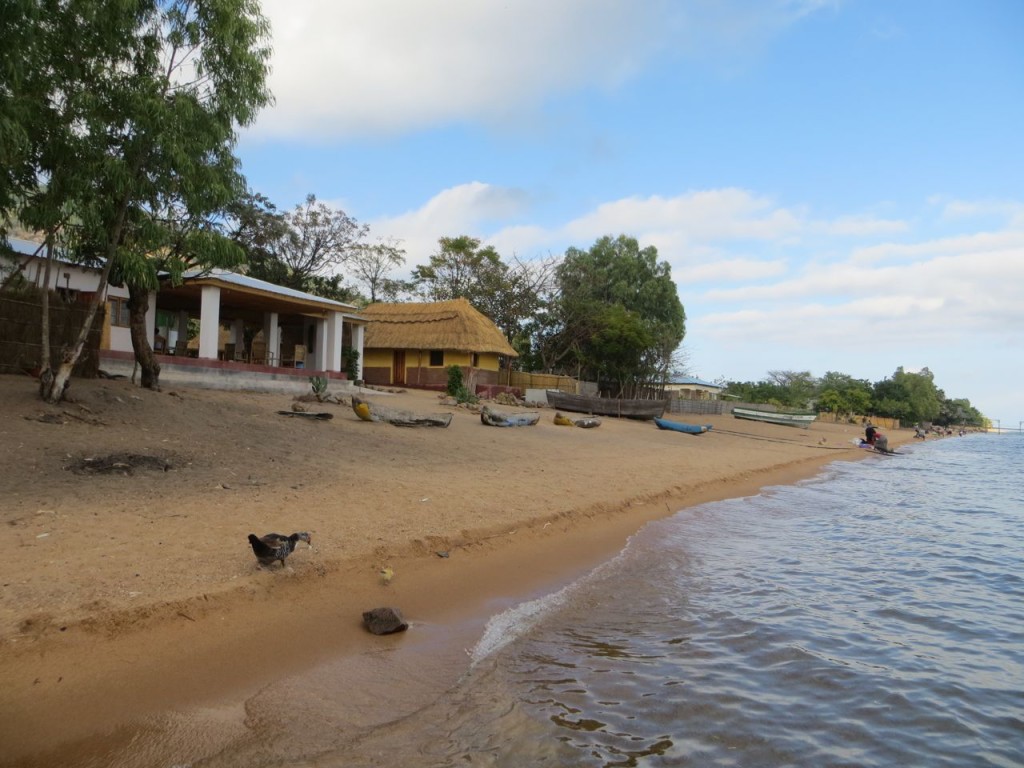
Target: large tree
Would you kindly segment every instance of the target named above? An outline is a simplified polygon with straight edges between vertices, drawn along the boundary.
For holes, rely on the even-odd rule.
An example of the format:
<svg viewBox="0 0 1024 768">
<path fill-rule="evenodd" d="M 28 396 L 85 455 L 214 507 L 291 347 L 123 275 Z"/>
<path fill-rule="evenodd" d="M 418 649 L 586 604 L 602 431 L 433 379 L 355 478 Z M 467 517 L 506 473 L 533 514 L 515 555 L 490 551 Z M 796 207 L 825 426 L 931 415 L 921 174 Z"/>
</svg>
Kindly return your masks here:
<svg viewBox="0 0 1024 768">
<path fill-rule="evenodd" d="M 362 252 L 368 227 L 359 223 L 343 211 L 320 202 L 312 194 L 290 212 L 281 212 L 265 196 L 249 191 L 229 206 L 228 225 L 232 239 L 246 251 L 247 274 L 268 282 L 340 301 L 351 301 L 358 297 L 357 289 L 343 284 L 343 277 L 337 270 Z"/>
<path fill-rule="evenodd" d="M 570 359 L 576 363 L 580 374 L 615 385 L 617 394 L 629 397 L 648 387 L 662 385 L 672 364 L 672 356 L 685 336 L 685 313 L 667 262 L 659 261 L 656 248 L 649 246 L 641 249 L 636 239 L 623 235 L 616 238 L 602 237 L 587 251 L 571 247 L 556 270 L 558 293 L 549 313 L 550 323 L 539 342 L 546 347 L 545 357 L 557 368 L 572 372 L 567 364 Z"/>
<path fill-rule="evenodd" d="M 354 248 L 347 262 L 349 271 L 366 290 L 369 304 L 382 300 L 394 300 L 402 292 L 408 290 L 410 286 L 403 281 L 390 278 L 389 274 L 395 269 L 404 265 L 406 252 L 399 246 L 399 241 L 392 239 L 382 239 L 374 244 L 364 244 Z"/>
<path fill-rule="evenodd" d="M 431 255 L 428 264 L 415 267 L 412 273 L 413 281 L 420 295 L 431 301 L 442 301 L 462 297 L 494 322 L 511 342 L 515 341 L 530 318 L 539 308 L 545 283 L 550 280 L 551 266 L 548 262 L 526 263 L 514 257 L 510 265 L 505 262 L 493 246 L 484 246 L 478 238 L 463 236 L 440 238 L 437 252 Z"/>
<path fill-rule="evenodd" d="M 194 221 L 215 213 L 245 190 L 233 152 L 237 126 L 250 124 L 271 98 L 265 84 L 269 58 L 269 26 L 254 0 L 125 0 L 100 4 L 92 0 L 17 0 L 16 9 L 36 24 L 34 37 L 19 40 L 32 66 L 10 85 L 6 95 L 14 107 L 7 110 L 28 138 L 15 160 L 41 182 L 36 189 L 21 188 L 6 197 L 20 221 L 51 236 L 71 226 L 78 232 L 74 239 L 103 264 L 98 289 L 76 344 L 64 354 L 55 374 L 44 358 L 40 394 L 53 403 L 61 398 L 115 267 L 141 289 L 155 286 L 155 262 L 148 256 L 163 253 L 177 240 L 164 213 L 175 209 Z M 212 248 L 223 255 L 223 245 L 217 241 Z"/>
<path fill-rule="evenodd" d="M 275 255 L 288 269 L 291 287 L 302 290 L 313 278 L 329 278 L 352 254 L 361 244 L 368 232 L 368 227 L 359 223 L 343 211 L 320 202 L 311 194 L 284 217 L 287 227 L 283 237 L 275 244 Z"/>
<path fill-rule="evenodd" d="M 874 404 L 878 415 L 896 418 L 907 424 L 925 421 L 933 421 L 940 415 L 945 398 L 944 393 L 935 386 L 933 376 L 927 367 L 916 373 L 907 372 L 902 366 L 889 378 L 874 384 Z"/>
</svg>

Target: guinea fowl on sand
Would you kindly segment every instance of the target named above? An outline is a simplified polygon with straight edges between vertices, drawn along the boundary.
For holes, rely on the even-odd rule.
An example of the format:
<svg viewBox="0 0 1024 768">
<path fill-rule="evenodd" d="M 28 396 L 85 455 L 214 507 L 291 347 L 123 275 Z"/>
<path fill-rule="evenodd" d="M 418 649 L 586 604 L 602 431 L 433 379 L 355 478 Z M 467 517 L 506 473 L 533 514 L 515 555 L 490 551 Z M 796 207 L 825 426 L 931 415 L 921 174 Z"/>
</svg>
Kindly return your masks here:
<svg viewBox="0 0 1024 768">
<path fill-rule="evenodd" d="M 311 538 L 308 532 L 296 532 L 288 536 L 276 533 L 270 533 L 258 538 L 255 534 L 249 534 L 248 539 L 255 555 L 262 566 L 269 566 L 279 560 L 284 568 L 285 559 L 293 552 L 298 541 L 302 540 L 311 546 Z"/>
</svg>

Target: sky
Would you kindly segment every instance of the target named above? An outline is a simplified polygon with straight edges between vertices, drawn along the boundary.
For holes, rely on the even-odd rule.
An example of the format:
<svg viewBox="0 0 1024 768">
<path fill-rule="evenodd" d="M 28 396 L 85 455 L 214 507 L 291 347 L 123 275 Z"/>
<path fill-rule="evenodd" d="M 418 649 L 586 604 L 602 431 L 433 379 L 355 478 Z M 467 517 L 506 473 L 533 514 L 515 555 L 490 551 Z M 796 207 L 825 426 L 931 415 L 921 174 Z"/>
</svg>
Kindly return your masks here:
<svg viewBox="0 0 1024 768">
<path fill-rule="evenodd" d="M 1024 422 L 1024 3 L 1017 0 L 684 0 L 262 0 L 273 30 L 272 87 L 276 102 L 239 136 L 238 155 L 251 188 L 288 210 L 312 194 L 370 227 L 370 238 L 396 238 L 408 256 L 403 276 L 434 254 L 440 237 L 468 235 L 524 261 L 563 255 L 569 246 L 587 250 L 603 235 L 628 235 L 669 263 L 687 318 L 683 353 L 688 374 L 707 380 L 759 381 L 773 371 L 837 372 L 874 382 L 927 367 L 948 398 L 964 398 L 1003 428 Z"/>
</svg>

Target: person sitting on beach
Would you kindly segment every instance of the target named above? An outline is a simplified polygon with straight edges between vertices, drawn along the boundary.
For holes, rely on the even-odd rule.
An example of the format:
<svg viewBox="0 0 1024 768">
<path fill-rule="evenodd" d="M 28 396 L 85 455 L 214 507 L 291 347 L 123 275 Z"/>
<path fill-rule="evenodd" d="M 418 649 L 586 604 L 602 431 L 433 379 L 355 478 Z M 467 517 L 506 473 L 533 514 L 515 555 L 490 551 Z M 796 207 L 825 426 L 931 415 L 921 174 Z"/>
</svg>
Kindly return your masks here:
<svg viewBox="0 0 1024 768">
<path fill-rule="evenodd" d="M 877 450 L 883 452 L 889 452 L 887 438 L 874 425 L 869 422 L 865 430 L 865 442 Z"/>
</svg>

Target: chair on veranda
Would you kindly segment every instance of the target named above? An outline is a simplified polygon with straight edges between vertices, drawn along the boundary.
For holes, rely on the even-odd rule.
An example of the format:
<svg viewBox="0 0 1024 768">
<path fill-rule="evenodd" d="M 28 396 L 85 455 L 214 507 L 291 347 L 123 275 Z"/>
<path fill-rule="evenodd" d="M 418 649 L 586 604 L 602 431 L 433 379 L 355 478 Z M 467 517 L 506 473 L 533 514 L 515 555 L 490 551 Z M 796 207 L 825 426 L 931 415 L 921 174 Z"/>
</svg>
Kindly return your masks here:
<svg viewBox="0 0 1024 768">
<path fill-rule="evenodd" d="M 267 364 L 267 346 L 265 341 L 255 340 L 251 344 L 250 363 L 258 365 L 263 365 Z"/>
<path fill-rule="evenodd" d="M 292 355 L 288 357 L 283 357 L 281 362 L 282 366 L 300 368 L 305 368 L 306 352 L 306 346 L 298 343 L 294 348 Z"/>
<path fill-rule="evenodd" d="M 174 348 L 174 355 L 178 357 L 183 357 L 187 356 L 188 352 L 188 339 L 184 340 L 180 340 L 176 341 Z"/>
</svg>

